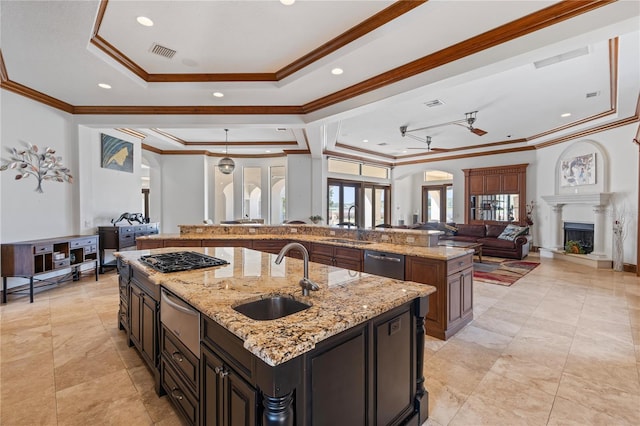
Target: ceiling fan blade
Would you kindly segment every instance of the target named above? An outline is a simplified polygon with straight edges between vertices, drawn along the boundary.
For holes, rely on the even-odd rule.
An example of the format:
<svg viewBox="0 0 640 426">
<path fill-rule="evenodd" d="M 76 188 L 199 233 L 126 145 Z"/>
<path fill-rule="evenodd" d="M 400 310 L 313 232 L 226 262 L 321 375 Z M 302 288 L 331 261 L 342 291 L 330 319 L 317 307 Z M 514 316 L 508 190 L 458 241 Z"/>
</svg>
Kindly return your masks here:
<svg viewBox="0 0 640 426">
<path fill-rule="evenodd" d="M 438 148 L 432 148 L 429 150 L 433 151 L 442 152 L 448 152 L 449 150 L 450 149 Z"/>
<path fill-rule="evenodd" d="M 488 133 L 488 132 L 478 128 L 470 128 L 470 131 L 475 134 L 479 136 L 482 136 Z"/>
</svg>

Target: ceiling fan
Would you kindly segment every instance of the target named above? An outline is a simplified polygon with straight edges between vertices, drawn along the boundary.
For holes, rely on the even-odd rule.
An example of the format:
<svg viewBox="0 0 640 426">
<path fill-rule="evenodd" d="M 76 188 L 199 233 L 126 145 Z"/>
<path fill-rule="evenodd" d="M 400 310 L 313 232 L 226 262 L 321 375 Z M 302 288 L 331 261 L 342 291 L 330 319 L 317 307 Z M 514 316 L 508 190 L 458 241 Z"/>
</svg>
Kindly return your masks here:
<svg viewBox="0 0 640 426">
<path fill-rule="evenodd" d="M 435 151 L 441 152 L 445 152 L 449 149 L 437 148 L 431 148 L 431 143 L 432 139 L 431 136 L 426 136 L 424 139 L 414 135 L 407 134 L 407 126 L 401 126 L 400 128 L 401 134 L 403 137 L 407 136 L 413 139 L 421 142 L 426 143 L 426 148 L 427 152 Z M 410 147 L 407 149 L 417 149 L 424 150 L 424 147 Z"/>
<path fill-rule="evenodd" d="M 402 136 L 405 136 L 405 132 L 406 133 L 425 130 L 449 125 L 458 125 L 468 129 L 473 133 L 479 136 L 483 136 L 489 132 L 472 126 L 476 121 L 476 116 L 478 111 L 474 111 L 465 113 L 465 119 L 456 120 L 449 122 L 432 125 L 414 129 L 408 129 L 407 126 L 400 127 Z"/>
</svg>

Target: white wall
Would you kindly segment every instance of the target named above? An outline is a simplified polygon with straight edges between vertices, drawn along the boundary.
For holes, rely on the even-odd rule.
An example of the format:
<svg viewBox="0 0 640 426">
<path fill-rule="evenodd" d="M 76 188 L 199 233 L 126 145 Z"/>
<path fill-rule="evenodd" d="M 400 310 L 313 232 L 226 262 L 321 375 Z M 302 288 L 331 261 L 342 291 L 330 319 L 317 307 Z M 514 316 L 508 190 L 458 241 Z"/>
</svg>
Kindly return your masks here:
<svg viewBox="0 0 640 426">
<path fill-rule="evenodd" d="M 324 217 L 326 209 L 321 212 L 316 212 L 312 211 L 312 159 L 310 155 L 292 155 L 287 158 L 287 168 L 286 181 L 287 189 L 287 219 L 307 219 L 312 215 L 318 214 Z M 326 178 L 323 183 L 326 187 Z"/>
<path fill-rule="evenodd" d="M 37 182 L 33 176 L 19 181 L 15 180 L 16 171 L 10 170 L 0 172 L 0 197 L 2 201 L 0 236 L 2 243 L 34 239 L 72 235 L 79 231 L 78 210 L 77 212 L 79 183 L 85 178 L 78 169 L 77 140 L 72 116 L 68 114 L 32 101 L 24 97 L 2 90 L 1 102 L 2 116 L 0 145 L 2 150 L 2 158 L 7 159 L 8 155 L 5 148 L 21 147 L 21 141 L 29 142 L 41 148 L 50 147 L 56 150 L 56 155 L 62 157 L 63 164 L 71 169 L 71 173 L 74 179 L 73 184 L 44 181 L 42 185 L 43 193 L 34 192 Z"/>
<path fill-rule="evenodd" d="M 111 129 L 94 129 L 80 126 L 78 130 L 79 141 L 78 146 L 78 152 L 82 177 L 79 183 L 80 189 L 80 201 L 79 205 L 80 217 L 80 228 L 82 233 L 93 233 L 96 226 L 111 226 L 111 219 L 117 219 L 123 212 L 134 213 L 144 213 L 141 209 L 142 199 L 141 186 L 141 145 L 140 140 L 123 133 L 117 132 Z M 101 137 L 102 133 L 133 143 L 134 157 L 133 173 L 101 167 Z"/>
<path fill-rule="evenodd" d="M 146 161 L 150 168 L 149 173 L 150 181 L 149 190 L 149 200 L 150 222 L 156 222 L 160 223 L 160 230 L 162 231 L 162 193 L 162 165 L 163 159 L 161 155 L 146 150 L 142 150 L 142 156 Z"/>
<path fill-rule="evenodd" d="M 162 233 L 179 233 L 178 225 L 189 224 L 200 224 L 207 217 L 208 189 L 205 184 L 206 174 L 206 157 L 202 155 L 165 155 L 162 161 L 162 221 L 161 225 Z"/>
</svg>

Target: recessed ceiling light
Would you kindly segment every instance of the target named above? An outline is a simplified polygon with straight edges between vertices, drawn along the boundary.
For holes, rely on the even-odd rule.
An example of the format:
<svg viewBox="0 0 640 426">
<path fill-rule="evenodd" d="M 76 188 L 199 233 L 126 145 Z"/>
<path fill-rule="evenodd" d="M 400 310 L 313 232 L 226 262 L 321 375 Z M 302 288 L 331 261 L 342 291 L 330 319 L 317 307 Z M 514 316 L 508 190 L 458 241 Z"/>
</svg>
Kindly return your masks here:
<svg viewBox="0 0 640 426">
<path fill-rule="evenodd" d="M 269 150 L 264 151 L 267 153 L 268 153 L 272 152 Z"/>
<path fill-rule="evenodd" d="M 280 0 L 281 4 L 286 5 L 286 6 L 293 5 L 295 2 L 295 0 Z"/>
<path fill-rule="evenodd" d="M 566 117 L 570 117 L 571 115 L 571 113 L 565 113 L 561 114 L 561 117 L 566 118 Z"/>
<path fill-rule="evenodd" d="M 365 143 L 369 142 L 368 139 L 363 139 L 364 144 Z"/>
<path fill-rule="evenodd" d="M 111 89 L 112 87 L 111 85 L 104 83 L 100 83 L 97 85 L 101 88 L 106 89 Z"/>
<path fill-rule="evenodd" d="M 149 18 L 144 16 L 140 16 L 136 18 L 136 19 L 139 24 L 148 27 L 150 27 L 154 25 L 153 21 Z"/>
<path fill-rule="evenodd" d="M 407 151 L 405 150 L 403 150 L 402 153 L 407 153 Z"/>
<path fill-rule="evenodd" d="M 143 26 L 150 27 L 154 25 L 153 21 L 149 18 L 144 16 L 140 16 L 136 18 L 136 19 L 139 24 Z"/>
<path fill-rule="evenodd" d="M 335 68 L 331 70 L 331 73 L 334 75 L 340 75 L 344 73 L 343 69 L 339 68 Z"/>
<path fill-rule="evenodd" d="M 213 96 L 219 98 L 225 97 L 224 96 L 224 94 L 220 92 L 213 92 Z"/>
</svg>

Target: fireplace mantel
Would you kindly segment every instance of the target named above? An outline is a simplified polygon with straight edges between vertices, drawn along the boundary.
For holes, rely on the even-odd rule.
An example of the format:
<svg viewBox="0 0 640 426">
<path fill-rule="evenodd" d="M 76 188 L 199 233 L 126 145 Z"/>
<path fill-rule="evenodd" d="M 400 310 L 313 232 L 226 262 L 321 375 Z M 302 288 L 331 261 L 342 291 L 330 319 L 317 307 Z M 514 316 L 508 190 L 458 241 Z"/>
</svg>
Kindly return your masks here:
<svg viewBox="0 0 640 426">
<path fill-rule="evenodd" d="M 552 206 L 571 204 L 587 204 L 593 206 L 603 206 L 608 205 L 611 198 L 614 194 L 612 193 L 581 193 L 577 194 L 565 194 L 544 196 L 540 197 L 548 204 Z"/>
</svg>

